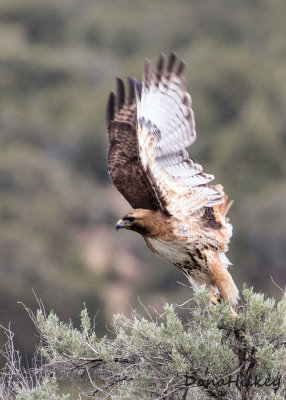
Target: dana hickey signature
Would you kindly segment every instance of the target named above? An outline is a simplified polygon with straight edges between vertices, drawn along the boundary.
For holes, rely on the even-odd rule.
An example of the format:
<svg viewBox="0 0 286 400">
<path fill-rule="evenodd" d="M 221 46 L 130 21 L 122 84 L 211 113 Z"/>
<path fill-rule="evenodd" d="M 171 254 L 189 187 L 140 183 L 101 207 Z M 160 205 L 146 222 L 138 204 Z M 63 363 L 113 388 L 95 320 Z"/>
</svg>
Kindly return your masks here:
<svg viewBox="0 0 286 400">
<path fill-rule="evenodd" d="M 233 383 L 237 387 L 243 387 L 241 386 L 247 387 L 251 386 L 258 387 L 263 387 L 272 386 L 275 393 L 280 387 L 281 381 L 281 375 L 279 374 L 274 378 L 270 376 L 266 377 L 267 378 L 262 379 L 257 376 L 252 377 L 248 376 L 244 378 L 238 375 L 231 375 L 227 377 L 223 378 L 211 378 L 205 379 L 196 377 L 193 375 L 188 373 L 184 375 L 185 379 L 185 385 L 188 386 L 194 385 L 203 387 L 208 388 L 211 386 L 218 387 L 226 386 L 230 387 Z"/>
</svg>

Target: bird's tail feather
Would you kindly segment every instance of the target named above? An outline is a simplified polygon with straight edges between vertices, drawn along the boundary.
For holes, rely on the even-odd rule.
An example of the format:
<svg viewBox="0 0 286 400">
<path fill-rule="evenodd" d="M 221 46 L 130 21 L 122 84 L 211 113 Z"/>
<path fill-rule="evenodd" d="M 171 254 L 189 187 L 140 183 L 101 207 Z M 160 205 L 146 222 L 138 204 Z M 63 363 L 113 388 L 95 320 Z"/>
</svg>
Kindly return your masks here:
<svg viewBox="0 0 286 400">
<path fill-rule="evenodd" d="M 239 292 L 232 278 L 227 269 L 228 264 L 227 260 L 220 254 L 216 254 L 212 252 L 207 253 L 210 264 L 210 273 L 214 283 L 218 290 L 221 296 L 225 300 L 229 300 L 232 305 L 236 305 L 238 301 L 239 297 Z"/>
<path fill-rule="evenodd" d="M 228 197 L 226 194 L 224 197 L 224 202 L 218 206 L 220 214 L 223 216 L 221 217 L 226 217 L 226 216 L 228 213 L 234 202 L 235 201 L 231 200 L 228 203 Z M 223 191 L 223 188 L 222 189 Z"/>
</svg>

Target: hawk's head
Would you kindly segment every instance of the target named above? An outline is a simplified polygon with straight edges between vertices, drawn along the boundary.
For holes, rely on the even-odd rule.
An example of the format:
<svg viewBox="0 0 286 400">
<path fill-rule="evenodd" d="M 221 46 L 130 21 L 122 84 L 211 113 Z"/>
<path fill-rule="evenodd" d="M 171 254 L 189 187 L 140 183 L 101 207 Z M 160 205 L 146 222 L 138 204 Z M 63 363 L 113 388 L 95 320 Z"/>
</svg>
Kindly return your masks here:
<svg viewBox="0 0 286 400">
<path fill-rule="evenodd" d="M 126 229 L 134 231 L 143 235 L 144 236 L 154 236 L 158 234 L 158 230 L 162 227 L 162 223 L 165 222 L 165 217 L 162 212 L 158 210 L 156 211 L 149 210 L 143 209 L 136 209 L 129 212 L 119 220 L 116 224 L 116 230 L 122 229 Z"/>
</svg>

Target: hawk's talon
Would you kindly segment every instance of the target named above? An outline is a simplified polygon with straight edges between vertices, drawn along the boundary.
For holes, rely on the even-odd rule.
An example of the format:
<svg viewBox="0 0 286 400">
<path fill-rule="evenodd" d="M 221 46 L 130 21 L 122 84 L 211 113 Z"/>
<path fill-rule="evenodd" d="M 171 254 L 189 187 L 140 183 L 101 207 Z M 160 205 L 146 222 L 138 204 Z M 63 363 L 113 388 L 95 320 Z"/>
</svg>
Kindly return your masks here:
<svg viewBox="0 0 286 400">
<path fill-rule="evenodd" d="M 216 305 L 220 304 L 223 300 L 222 295 L 221 297 L 220 293 L 214 294 L 214 291 L 212 290 L 210 290 L 210 292 L 212 296 L 210 300 L 211 300 L 211 304 Z M 237 315 L 236 311 L 235 311 L 231 305 L 230 306 L 230 312 L 231 316 L 235 318 Z"/>
<path fill-rule="evenodd" d="M 211 299 L 211 303 L 214 305 L 218 305 L 216 304 L 221 303 L 222 299 L 220 294 L 218 292 L 217 294 L 212 296 Z"/>
<path fill-rule="evenodd" d="M 230 312 L 231 316 L 235 318 L 235 316 L 236 318 L 238 314 L 236 312 L 233 308 L 234 307 L 230 306 Z"/>
</svg>

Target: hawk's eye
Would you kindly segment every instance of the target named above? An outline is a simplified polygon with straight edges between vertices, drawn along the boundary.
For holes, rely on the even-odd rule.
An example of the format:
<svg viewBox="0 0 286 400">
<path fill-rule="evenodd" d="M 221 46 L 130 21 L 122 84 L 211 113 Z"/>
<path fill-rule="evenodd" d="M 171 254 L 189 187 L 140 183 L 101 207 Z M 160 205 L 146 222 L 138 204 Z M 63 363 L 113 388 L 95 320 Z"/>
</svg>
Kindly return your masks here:
<svg viewBox="0 0 286 400">
<path fill-rule="evenodd" d="M 134 222 L 135 218 L 133 217 L 129 217 L 125 218 L 125 219 L 130 222 Z"/>
</svg>

